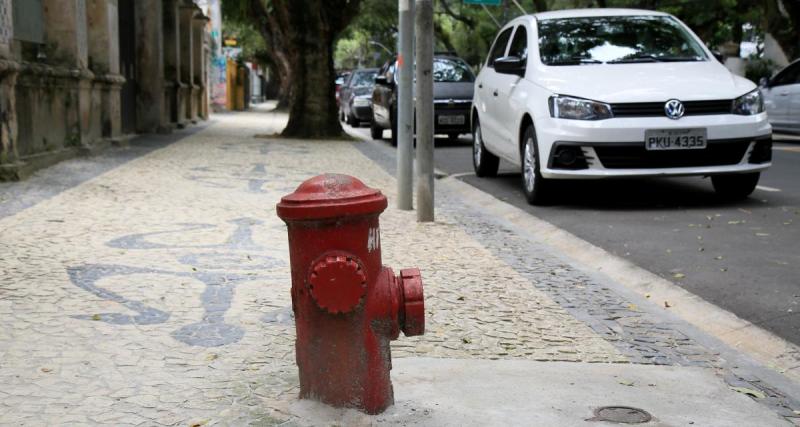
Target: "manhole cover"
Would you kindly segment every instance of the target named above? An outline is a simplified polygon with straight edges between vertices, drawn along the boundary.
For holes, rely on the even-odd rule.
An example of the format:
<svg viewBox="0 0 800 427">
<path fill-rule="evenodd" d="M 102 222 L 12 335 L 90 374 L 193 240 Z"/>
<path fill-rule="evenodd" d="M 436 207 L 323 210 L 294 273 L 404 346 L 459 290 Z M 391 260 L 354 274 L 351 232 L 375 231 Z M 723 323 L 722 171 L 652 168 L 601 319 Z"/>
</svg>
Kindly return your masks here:
<svg viewBox="0 0 800 427">
<path fill-rule="evenodd" d="M 641 409 L 624 406 L 607 406 L 605 407 L 601 407 L 595 410 L 595 416 L 591 421 L 603 421 L 615 423 L 632 424 L 636 424 L 645 423 L 651 421 L 652 417 L 649 413 Z"/>
</svg>

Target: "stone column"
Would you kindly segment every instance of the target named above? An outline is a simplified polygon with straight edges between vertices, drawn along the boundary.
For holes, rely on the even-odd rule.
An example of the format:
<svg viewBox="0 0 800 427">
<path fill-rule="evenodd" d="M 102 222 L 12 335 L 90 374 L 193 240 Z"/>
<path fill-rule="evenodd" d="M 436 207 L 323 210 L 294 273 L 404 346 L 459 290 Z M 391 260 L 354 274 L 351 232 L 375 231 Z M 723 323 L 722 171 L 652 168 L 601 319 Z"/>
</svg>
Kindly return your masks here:
<svg viewBox="0 0 800 427">
<path fill-rule="evenodd" d="M 181 106 L 181 96 L 182 84 L 180 76 L 181 60 L 180 29 L 180 17 L 178 0 L 163 0 L 164 38 L 165 80 L 165 101 L 167 104 L 170 122 L 181 128 L 185 126 L 185 115 Z"/>
<path fill-rule="evenodd" d="M 121 137 L 121 107 L 120 90 L 124 81 L 120 73 L 119 51 L 118 0 L 87 0 L 88 43 L 89 67 L 95 75 L 93 90 L 93 104 L 92 119 L 98 121 L 98 131 L 101 137 L 114 141 Z"/>
<path fill-rule="evenodd" d="M 92 101 L 91 87 L 94 76 L 89 69 L 89 56 L 86 0 L 42 0 L 46 44 L 55 48 L 46 59 L 48 63 L 57 68 L 67 68 L 70 74 L 60 73 L 65 81 L 67 90 L 73 94 L 66 99 L 76 99 L 78 108 L 66 108 L 67 129 L 64 141 L 66 145 L 88 146 L 96 136 L 92 131 L 91 109 Z"/>
<path fill-rule="evenodd" d="M 167 132 L 171 129 L 166 118 L 164 96 L 164 70 L 163 35 L 163 15 L 162 0 L 136 0 L 135 5 L 137 50 L 136 55 L 138 79 L 136 103 L 137 109 L 137 116 L 136 131 L 142 133 Z"/>
<path fill-rule="evenodd" d="M 204 87 L 204 83 L 202 78 L 203 64 L 203 36 L 207 20 L 198 9 L 192 22 L 192 53 L 193 57 L 192 78 L 192 108 L 191 113 L 192 121 L 196 123 L 198 121 L 200 112 L 202 108 L 202 96 Z"/>
<path fill-rule="evenodd" d="M 11 45 L 13 38 L 13 25 L 11 0 L 0 0 L 0 179 L 13 177 L 4 175 L 4 165 L 12 164 L 17 161 L 17 151 L 16 147 L 17 133 L 17 127 L 15 93 L 16 79 L 19 66 L 13 59 L 11 55 Z"/>
<path fill-rule="evenodd" d="M 180 75 L 181 81 L 187 86 L 182 89 L 182 101 L 184 108 L 184 118 L 188 120 L 192 120 L 192 99 L 194 55 L 192 22 L 196 11 L 196 6 L 189 0 L 184 0 L 180 7 L 180 42 L 181 62 Z"/>
</svg>

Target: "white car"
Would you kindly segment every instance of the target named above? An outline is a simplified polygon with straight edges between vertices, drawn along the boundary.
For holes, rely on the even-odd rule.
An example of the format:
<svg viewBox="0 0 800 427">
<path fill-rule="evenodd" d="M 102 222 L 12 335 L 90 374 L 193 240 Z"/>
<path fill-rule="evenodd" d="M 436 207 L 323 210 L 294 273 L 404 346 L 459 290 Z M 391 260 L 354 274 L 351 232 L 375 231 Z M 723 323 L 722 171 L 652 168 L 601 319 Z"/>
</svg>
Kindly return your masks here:
<svg viewBox="0 0 800 427">
<path fill-rule="evenodd" d="M 764 81 L 762 89 L 766 109 L 771 125 L 775 131 L 794 133 L 800 132 L 800 59 L 786 67 L 772 78 Z"/>
<path fill-rule="evenodd" d="M 549 12 L 519 17 L 502 28 L 476 80 L 472 115 L 474 168 L 478 177 L 497 174 L 499 157 L 521 167 L 524 192 L 529 203 L 547 203 L 554 179 L 589 179 L 615 177 L 672 176 L 698 175 L 711 177 L 717 193 L 728 198 L 745 198 L 755 189 L 761 172 L 771 166 L 771 132 L 761 93 L 754 83 L 728 72 L 690 29 L 668 13 L 625 9 L 590 9 Z"/>
</svg>

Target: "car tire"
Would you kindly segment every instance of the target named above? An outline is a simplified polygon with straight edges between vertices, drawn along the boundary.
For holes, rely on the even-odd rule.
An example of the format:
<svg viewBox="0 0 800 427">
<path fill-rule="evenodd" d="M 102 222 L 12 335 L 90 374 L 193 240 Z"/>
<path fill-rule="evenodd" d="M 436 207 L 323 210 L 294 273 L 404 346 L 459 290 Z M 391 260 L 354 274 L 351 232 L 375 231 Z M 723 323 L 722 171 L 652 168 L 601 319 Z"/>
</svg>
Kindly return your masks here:
<svg viewBox="0 0 800 427">
<path fill-rule="evenodd" d="M 549 203 L 551 199 L 550 189 L 552 182 L 542 177 L 540 171 L 540 163 L 538 147 L 535 131 L 533 126 L 528 126 L 524 133 L 522 144 L 521 155 L 522 186 L 525 197 L 528 203 L 532 205 L 545 205 Z"/>
<path fill-rule="evenodd" d="M 375 140 L 379 140 L 383 139 L 383 128 L 377 125 L 374 121 L 370 123 L 370 134 L 372 139 Z"/>
<path fill-rule="evenodd" d="M 716 193 L 725 200 L 741 200 L 747 198 L 755 189 L 760 178 L 760 173 L 755 173 L 716 175 L 711 177 L 712 183 Z"/>
<path fill-rule="evenodd" d="M 483 144 L 482 133 L 479 121 L 476 116 L 473 128 L 473 165 L 476 176 L 481 177 L 493 177 L 497 175 L 499 164 L 499 158 L 487 150 Z"/>
</svg>

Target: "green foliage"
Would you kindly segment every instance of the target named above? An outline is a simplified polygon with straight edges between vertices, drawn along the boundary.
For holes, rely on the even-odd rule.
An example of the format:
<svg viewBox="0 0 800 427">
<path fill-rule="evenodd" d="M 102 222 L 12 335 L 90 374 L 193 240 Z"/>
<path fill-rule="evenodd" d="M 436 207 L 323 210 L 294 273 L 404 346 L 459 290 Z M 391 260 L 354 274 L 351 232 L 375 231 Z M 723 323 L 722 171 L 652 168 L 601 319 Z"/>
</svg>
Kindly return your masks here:
<svg viewBox="0 0 800 427">
<path fill-rule="evenodd" d="M 777 69 L 776 63 L 768 59 L 758 58 L 750 58 L 746 66 L 745 73 L 745 77 L 758 84 L 762 78 L 771 78 Z"/>
<path fill-rule="evenodd" d="M 266 55 L 266 45 L 263 37 L 258 32 L 252 23 L 248 22 L 231 20 L 224 20 L 222 29 L 223 39 L 230 37 L 237 38 L 238 47 L 242 47 L 242 59 L 248 61 L 262 62 Z"/>
</svg>

